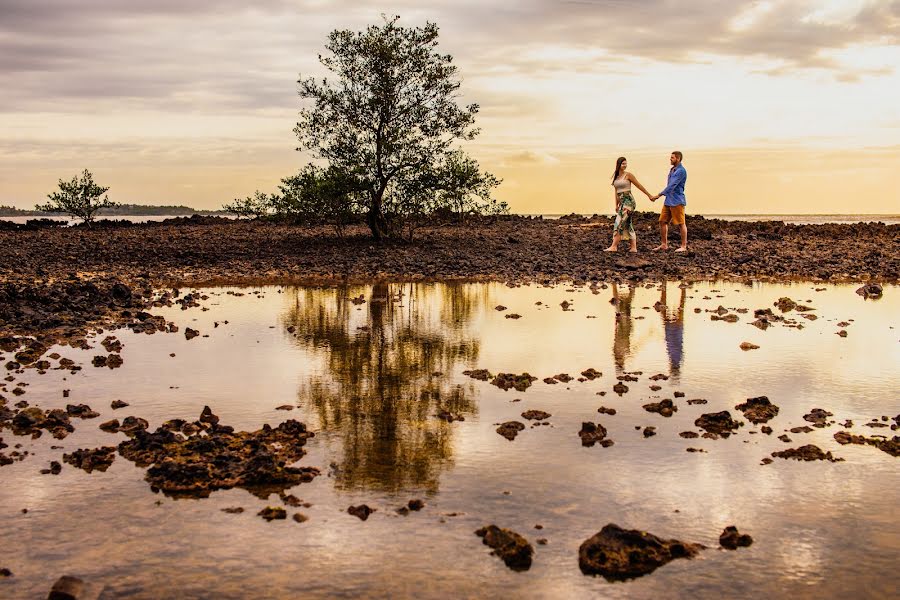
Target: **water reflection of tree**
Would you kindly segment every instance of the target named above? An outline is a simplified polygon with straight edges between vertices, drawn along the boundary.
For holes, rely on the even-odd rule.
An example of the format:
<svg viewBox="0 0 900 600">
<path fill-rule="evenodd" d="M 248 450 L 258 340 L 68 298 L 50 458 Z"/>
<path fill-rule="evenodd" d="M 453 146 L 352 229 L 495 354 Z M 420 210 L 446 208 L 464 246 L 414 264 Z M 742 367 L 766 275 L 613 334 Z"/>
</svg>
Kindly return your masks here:
<svg viewBox="0 0 900 600">
<path fill-rule="evenodd" d="M 462 284 L 378 284 L 374 286 L 292 290 L 292 304 L 285 316 L 286 325 L 294 326 L 298 343 L 324 355 L 328 373 L 311 381 L 301 390 L 301 398 L 314 410 L 323 431 L 336 433 L 343 447 L 335 475 L 338 486 L 396 491 L 411 487 L 436 492 L 440 470 L 452 459 L 452 425 L 434 416 L 441 410 L 468 416 L 476 412 L 471 383 L 453 384 L 449 377 L 458 364 L 476 362 L 480 343 L 468 335 L 466 325 L 479 302 L 475 287 Z M 366 303 L 354 304 L 351 300 L 362 295 Z"/>
</svg>

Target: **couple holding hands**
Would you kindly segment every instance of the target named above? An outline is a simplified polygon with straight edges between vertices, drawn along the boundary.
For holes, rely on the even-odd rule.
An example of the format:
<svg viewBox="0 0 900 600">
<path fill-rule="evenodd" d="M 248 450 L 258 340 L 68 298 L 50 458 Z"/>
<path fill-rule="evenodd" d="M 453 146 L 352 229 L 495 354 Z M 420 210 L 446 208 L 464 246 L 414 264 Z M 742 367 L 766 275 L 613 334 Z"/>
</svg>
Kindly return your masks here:
<svg viewBox="0 0 900 600">
<path fill-rule="evenodd" d="M 685 218 L 685 209 L 686 201 L 684 191 L 687 174 L 682 162 L 683 154 L 679 151 L 672 151 L 670 158 L 671 168 L 668 175 L 668 181 L 664 190 L 653 196 L 645 189 L 632 173 L 627 171 L 627 161 L 625 157 L 618 157 L 612 180 L 616 202 L 616 216 L 612 244 L 604 251 L 611 252 L 617 251 L 620 240 L 630 240 L 630 252 L 637 252 L 635 232 L 632 221 L 636 203 L 631 193 L 632 183 L 644 193 L 652 202 L 664 195 L 665 199 L 659 219 L 661 242 L 654 250 L 668 250 L 668 229 L 669 223 L 680 226 L 681 246 L 674 251 L 681 252 L 687 251 L 687 230 Z"/>
</svg>

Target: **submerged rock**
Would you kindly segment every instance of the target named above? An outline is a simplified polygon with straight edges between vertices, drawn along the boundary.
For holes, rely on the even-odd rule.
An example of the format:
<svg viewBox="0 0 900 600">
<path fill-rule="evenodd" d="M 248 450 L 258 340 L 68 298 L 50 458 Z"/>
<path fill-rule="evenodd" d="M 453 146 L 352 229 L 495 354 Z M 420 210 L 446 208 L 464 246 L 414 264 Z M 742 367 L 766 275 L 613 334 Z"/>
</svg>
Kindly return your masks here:
<svg viewBox="0 0 900 600">
<path fill-rule="evenodd" d="M 766 396 L 762 396 L 754 398 L 748 398 L 746 402 L 735 406 L 736 409 L 742 411 L 746 419 L 754 424 L 764 423 L 775 417 L 779 412 L 779 407 L 771 403 Z"/>
<path fill-rule="evenodd" d="M 734 550 L 740 547 L 749 547 L 753 542 L 753 538 L 747 534 L 740 534 L 736 526 L 731 525 L 725 528 L 719 538 L 719 542 L 721 546 L 727 549 Z"/>
<path fill-rule="evenodd" d="M 525 571 L 531 567 L 534 550 L 530 543 L 521 535 L 511 530 L 498 527 L 494 525 L 488 525 L 475 531 L 476 535 L 483 538 L 483 543 L 493 549 L 491 554 L 500 557 L 510 569 L 517 571 Z"/>
<path fill-rule="evenodd" d="M 582 376 L 589 380 L 593 380 L 602 376 L 602 372 L 598 371 L 593 368 L 589 368 L 581 372 Z"/>
<path fill-rule="evenodd" d="M 607 524 L 602 530 L 581 544 L 579 551 L 579 567 L 585 575 L 600 575 L 609 581 L 619 581 L 638 577 L 651 573 L 659 567 L 677 558 L 692 558 L 706 547 L 700 544 L 683 542 L 673 539 L 666 540 L 644 531 L 624 529 L 614 524 Z"/>
</svg>

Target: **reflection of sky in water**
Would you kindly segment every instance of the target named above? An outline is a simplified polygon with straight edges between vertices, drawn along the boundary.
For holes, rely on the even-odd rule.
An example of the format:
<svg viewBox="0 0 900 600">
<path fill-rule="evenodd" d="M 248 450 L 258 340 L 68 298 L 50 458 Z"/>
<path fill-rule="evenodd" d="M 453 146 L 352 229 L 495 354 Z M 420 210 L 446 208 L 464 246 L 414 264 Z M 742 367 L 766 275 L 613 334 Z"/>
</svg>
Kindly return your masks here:
<svg viewBox="0 0 900 600">
<path fill-rule="evenodd" d="M 124 366 L 116 371 L 87 367 L 77 375 L 28 373 L 27 401 L 47 408 L 84 401 L 102 413 L 61 443 L 46 436 L 33 442 L 2 432 L 6 442 L 21 442 L 36 455 L 0 470 L 0 522 L 9 551 L 1 561 L 17 575 L 0 585 L 0 597 L 40 597 L 62 571 L 103 581 L 116 597 L 244 597 L 250 588 L 256 597 L 406 596 L 655 597 L 841 596 L 863 590 L 886 597 L 900 553 L 897 460 L 871 447 L 839 447 L 831 437 L 837 427 L 792 436 L 790 446 L 774 438 L 818 406 L 855 421 L 854 433 L 879 434 L 862 423 L 898 411 L 900 289 L 889 287 L 878 302 L 863 301 L 846 285 L 815 293 L 812 285 L 699 284 L 686 289 L 672 283 L 598 289 L 487 284 L 398 284 L 325 289 L 271 288 L 237 297 L 210 289 L 209 311 L 166 309 L 158 313 L 210 336 L 187 341 L 180 335 L 135 336 L 122 331 Z M 266 504 L 242 490 L 217 491 L 208 499 L 174 501 L 151 494 L 140 469 L 119 457 L 107 473 L 86 474 L 66 466 L 57 478 L 36 473 L 62 450 L 116 443 L 124 436 L 98 432 L 97 423 L 136 414 L 156 425 L 169 418 L 195 418 L 207 403 L 226 423 L 249 430 L 294 416 L 317 431 L 301 464 L 320 466 L 324 475 L 291 491 L 311 503 L 308 523 L 266 523 L 253 515 Z M 646 578 L 615 585 L 582 576 L 577 568 L 577 545 L 609 522 L 713 546 L 694 561 L 676 561 Z M 728 440 L 681 439 L 699 414 L 726 409 L 760 394 L 782 407 L 769 437 L 748 424 Z M 547 540 L 528 573 L 509 573 L 471 532 L 490 521 Z M 590 366 L 605 374 L 595 381 L 548 385 L 539 379 L 527 392 L 505 391 L 460 375 L 464 369 L 576 375 Z M 769 307 L 782 295 L 815 306 L 816 322 L 788 312 L 804 329 L 775 326 L 764 332 L 750 326 L 753 309 Z M 809 443 L 831 450 L 847 462 L 758 464 L 771 451 Z M 531 407 L 552 413 L 551 426 L 527 428 L 511 443 L 494 433 L 496 423 L 514 419 Z M 731 523 L 755 536 L 753 547 L 733 553 L 716 550 L 718 532 Z M 616 446 L 582 448 L 576 433 L 585 420 L 603 422 Z M 640 405 L 674 395 L 680 410 L 670 419 L 645 412 Z M 738 323 L 710 322 L 710 312 L 721 304 L 729 309 L 748 308 Z M 414 496 L 426 498 L 426 510 L 403 519 L 392 510 Z M 360 501 L 380 509 L 364 524 L 342 511 Z M 644 372 L 621 398 L 611 390 L 617 374 Z M 443 408 L 467 419 L 451 424 L 433 417 Z M 87 363 L 96 352 L 64 349 L 60 353 Z M 224 515 L 218 509 L 238 504 L 248 509 L 243 515 Z M 657 426 L 658 435 L 646 440 L 634 426 Z M 118 397 L 132 405 L 114 413 L 107 406 Z M 838 321 L 850 321 L 847 339 L 836 335 Z M 596 413 L 600 405 L 617 408 L 615 417 Z M 760 350 L 740 351 L 742 340 L 759 344 Z M 707 398 L 707 406 L 689 406 L 688 398 Z M 275 411 L 282 403 L 299 406 L 293 413 Z M 669 381 L 649 381 L 655 372 L 671 375 Z M 706 449 L 704 455 L 684 452 L 688 446 Z"/>
</svg>

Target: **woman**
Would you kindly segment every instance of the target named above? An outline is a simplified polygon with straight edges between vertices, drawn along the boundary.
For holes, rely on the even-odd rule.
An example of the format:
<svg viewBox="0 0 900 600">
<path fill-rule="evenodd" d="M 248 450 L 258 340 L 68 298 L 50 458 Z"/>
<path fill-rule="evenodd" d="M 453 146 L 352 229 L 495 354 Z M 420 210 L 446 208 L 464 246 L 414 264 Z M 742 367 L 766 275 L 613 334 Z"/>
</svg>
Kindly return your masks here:
<svg viewBox="0 0 900 600">
<path fill-rule="evenodd" d="M 633 227 L 632 217 L 637 205 L 631 193 L 631 183 L 635 185 L 650 199 L 651 195 L 631 173 L 627 172 L 627 161 L 625 157 L 618 157 L 612 180 L 612 185 L 614 189 L 616 216 L 614 227 L 614 235 L 612 243 L 605 251 L 610 252 L 617 251 L 619 242 L 623 239 L 630 240 L 630 252 L 637 252 L 635 231 Z"/>
</svg>

